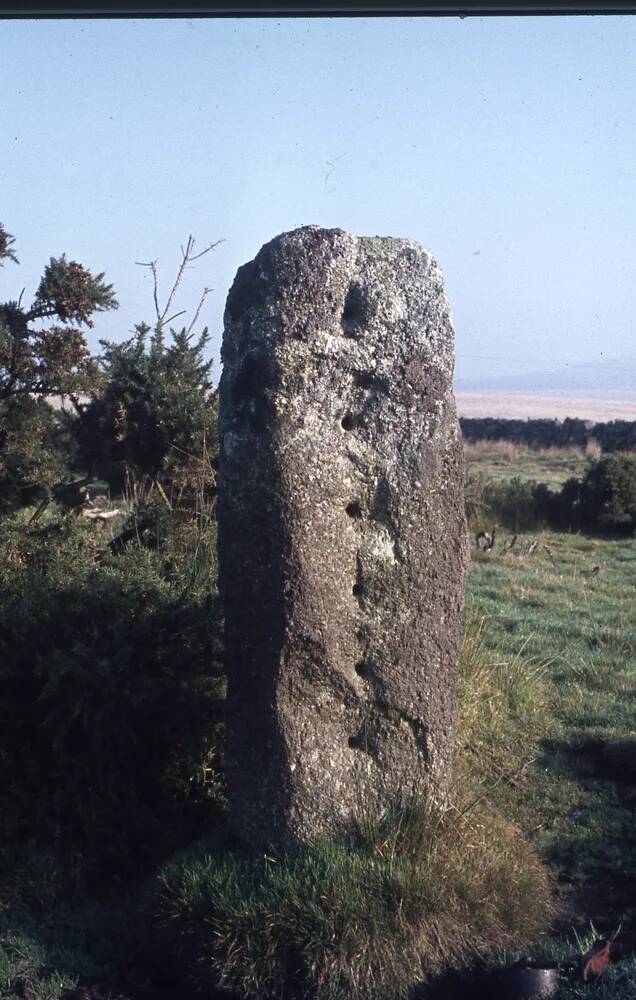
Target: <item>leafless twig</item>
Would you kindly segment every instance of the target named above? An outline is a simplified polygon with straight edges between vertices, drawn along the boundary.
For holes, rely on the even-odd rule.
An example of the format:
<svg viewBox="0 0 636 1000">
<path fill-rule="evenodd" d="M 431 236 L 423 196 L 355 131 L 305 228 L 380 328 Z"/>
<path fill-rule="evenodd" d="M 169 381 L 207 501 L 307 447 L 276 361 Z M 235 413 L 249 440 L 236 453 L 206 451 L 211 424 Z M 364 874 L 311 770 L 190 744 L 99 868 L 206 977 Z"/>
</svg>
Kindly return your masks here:
<svg viewBox="0 0 636 1000">
<path fill-rule="evenodd" d="M 197 253 L 194 252 L 196 240 L 190 234 L 185 246 L 181 245 L 181 259 L 175 279 L 163 309 L 159 305 L 158 270 L 158 261 L 145 262 L 135 262 L 140 266 L 148 268 L 151 272 L 153 279 L 153 296 L 158 330 L 162 328 L 167 324 L 185 312 L 183 310 L 169 316 L 170 310 L 186 270 L 189 266 L 217 247 L 224 240 L 219 240 L 210 243 L 203 249 Z M 211 290 L 206 287 L 195 312 L 195 316 L 187 331 L 190 332 L 199 315 L 205 299 Z"/>
<path fill-rule="evenodd" d="M 160 320 L 160 311 L 158 301 L 158 285 L 157 260 L 146 263 L 142 262 L 134 262 L 139 266 L 145 267 L 151 270 L 153 278 L 153 294 L 156 317 L 159 324 Z"/>
<path fill-rule="evenodd" d="M 197 321 L 202 308 L 206 298 L 213 290 L 212 288 L 205 287 L 195 311 L 191 322 L 187 329 L 187 334 L 190 334 L 193 328 Z"/>
<path fill-rule="evenodd" d="M 344 152 L 335 157 L 332 161 L 327 160 L 326 162 L 330 169 L 325 176 L 324 183 L 325 189 L 330 193 L 336 189 L 328 186 L 328 181 L 330 177 L 335 171 L 335 164 L 342 158 L 347 154 Z"/>
<path fill-rule="evenodd" d="M 166 325 L 168 324 L 180 316 L 185 314 L 186 310 L 180 310 L 179 312 L 175 313 L 164 321 Z"/>
</svg>

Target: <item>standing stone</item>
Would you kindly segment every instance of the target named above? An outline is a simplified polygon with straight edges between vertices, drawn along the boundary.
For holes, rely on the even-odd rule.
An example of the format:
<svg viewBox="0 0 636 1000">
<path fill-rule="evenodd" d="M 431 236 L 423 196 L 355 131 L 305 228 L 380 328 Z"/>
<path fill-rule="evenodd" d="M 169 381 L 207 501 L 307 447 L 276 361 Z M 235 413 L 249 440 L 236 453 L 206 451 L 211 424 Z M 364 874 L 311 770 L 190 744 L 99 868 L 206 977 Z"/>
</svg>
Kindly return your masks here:
<svg viewBox="0 0 636 1000">
<path fill-rule="evenodd" d="M 414 241 L 386 238 L 357 238 L 340 230 L 310 226 L 276 237 L 239 270 L 227 300 L 220 399 L 219 561 L 221 589 L 225 607 L 228 686 L 228 783 L 233 826 L 249 844 L 282 848 L 342 829 L 355 813 L 380 812 L 395 801 L 427 793 L 440 800 L 448 791 L 457 707 L 458 654 L 466 561 L 462 447 L 452 390 L 453 332 L 440 269 L 433 257 Z"/>
</svg>

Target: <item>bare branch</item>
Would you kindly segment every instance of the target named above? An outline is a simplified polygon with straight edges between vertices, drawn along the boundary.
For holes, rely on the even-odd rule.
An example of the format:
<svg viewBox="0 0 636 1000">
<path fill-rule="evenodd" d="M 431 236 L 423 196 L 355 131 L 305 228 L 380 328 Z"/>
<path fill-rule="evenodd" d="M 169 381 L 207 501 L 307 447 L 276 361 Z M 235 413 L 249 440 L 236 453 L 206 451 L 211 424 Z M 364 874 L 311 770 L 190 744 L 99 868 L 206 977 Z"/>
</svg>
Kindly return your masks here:
<svg viewBox="0 0 636 1000">
<path fill-rule="evenodd" d="M 180 244 L 181 259 L 173 285 L 163 308 L 159 307 L 157 260 L 148 263 L 136 262 L 139 266 L 150 268 L 153 276 L 153 290 L 155 310 L 158 330 L 160 329 L 185 312 L 185 310 L 180 311 L 168 317 L 171 308 L 176 294 L 182 281 L 185 272 L 191 264 L 198 260 L 222 243 L 223 239 L 209 243 L 204 249 L 197 253 L 194 252 L 196 241 L 190 233 L 184 247 Z M 194 318 L 186 332 L 190 333 L 199 316 L 205 299 L 212 289 L 205 288 L 195 312 Z"/>
<path fill-rule="evenodd" d="M 205 287 L 202 294 L 199 302 L 197 306 L 191 322 L 187 329 L 187 334 L 191 333 L 197 321 L 206 298 L 213 290 L 212 288 Z"/>
<path fill-rule="evenodd" d="M 158 323 L 161 323 L 161 319 L 160 310 L 158 302 L 158 278 L 157 265 L 158 261 L 155 260 L 147 263 L 139 262 L 135 262 L 138 266 L 142 266 L 150 269 L 153 277 L 153 294 L 155 310 Z"/>
<path fill-rule="evenodd" d="M 173 285 L 163 311 L 158 320 L 159 326 L 163 326 L 165 322 L 165 318 L 170 310 L 174 298 L 182 279 L 189 260 L 189 256 L 193 242 L 192 236 L 189 236 L 184 254 L 182 247 L 182 259 Z"/>
<path fill-rule="evenodd" d="M 347 155 L 346 152 L 343 152 L 330 161 L 325 161 L 330 168 L 326 175 L 325 174 L 324 183 L 325 189 L 330 193 L 336 189 L 332 187 L 329 187 L 328 183 L 329 179 L 336 169 L 335 164 L 342 158 Z"/>
<path fill-rule="evenodd" d="M 182 310 L 176 313 L 175 313 L 164 321 L 164 324 L 168 324 L 178 317 L 184 314 L 185 314 L 186 310 Z"/>
<path fill-rule="evenodd" d="M 211 243 L 203 250 L 197 254 L 190 257 L 190 262 L 193 262 L 199 259 L 225 241 L 224 239 L 220 239 L 216 241 Z M 194 247 L 194 240 L 193 245 Z"/>
</svg>

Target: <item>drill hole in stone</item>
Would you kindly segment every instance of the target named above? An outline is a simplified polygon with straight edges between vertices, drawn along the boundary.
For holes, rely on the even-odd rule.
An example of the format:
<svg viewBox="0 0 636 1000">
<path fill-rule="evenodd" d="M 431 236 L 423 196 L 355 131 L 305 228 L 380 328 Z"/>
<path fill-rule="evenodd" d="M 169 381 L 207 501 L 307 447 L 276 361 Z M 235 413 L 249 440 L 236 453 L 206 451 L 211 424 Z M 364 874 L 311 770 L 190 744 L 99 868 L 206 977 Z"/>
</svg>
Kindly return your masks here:
<svg viewBox="0 0 636 1000">
<path fill-rule="evenodd" d="M 365 290 L 357 283 L 353 283 L 348 290 L 344 305 L 341 321 L 342 330 L 345 336 L 355 338 L 359 336 L 363 330 L 367 316 L 367 303 Z"/>
<path fill-rule="evenodd" d="M 355 416 L 350 412 L 342 418 L 341 423 L 342 428 L 347 431 L 350 431 L 354 429 L 357 423 Z"/>
<path fill-rule="evenodd" d="M 348 738 L 348 745 L 351 749 L 373 755 L 372 744 L 372 735 L 368 728 L 368 724 L 365 723 L 358 733 Z"/>
<path fill-rule="evenodd" d="M 356 519 L 360 519 L 362 516 L 362 510 L 359 503 L 357 501 L 353 501 L 348 504 L 345 509 L 347 514 L 350 518 Z"/>
<path fill-rule="evenodd" d="M 354 596 L 359 597 L 363 596 L 364 592 L 364 588 L 362 584 L 357 583 L 352 586 L 352 592 Z"/>
<path fill-rule="evenodd" d="M 362 660 L 357 662 L 354 666 L 354 670 L 357 675 L 364 678 L 369 676 L 370 672 L 370 666 L 364 661 Z"/>
</svg>

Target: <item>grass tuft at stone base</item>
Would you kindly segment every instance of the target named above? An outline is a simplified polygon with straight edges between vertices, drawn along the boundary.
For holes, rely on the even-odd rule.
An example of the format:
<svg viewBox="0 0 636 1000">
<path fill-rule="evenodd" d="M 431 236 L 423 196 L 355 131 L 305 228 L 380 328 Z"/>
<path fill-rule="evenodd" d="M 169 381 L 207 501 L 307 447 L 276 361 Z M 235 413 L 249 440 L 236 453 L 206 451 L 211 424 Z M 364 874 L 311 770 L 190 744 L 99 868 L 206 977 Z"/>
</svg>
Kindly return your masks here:
<svg viewBox="0 0 636 1000">
<path fill-rule="evenodd" d="M 180 855 L 159 872 L 151 902 L 155 932 L 162 954 L 203 994 L 214 987 L 226 988 L 246 998 L 311 998 L 315 1000 L 394 1000 L 407 996 L 414 984 L 449 967 L 461 967 L 478 957 L 533 942 L 551 918 L 550 887 L 547 872 L 516 828 L 495 813 L 480 806 L 440 813 L 419 802 L 376 821 L 362 820 L 348 843 L 320 842 L 282 857 L 250 855 L 205 841 Z"/>
</svg>

